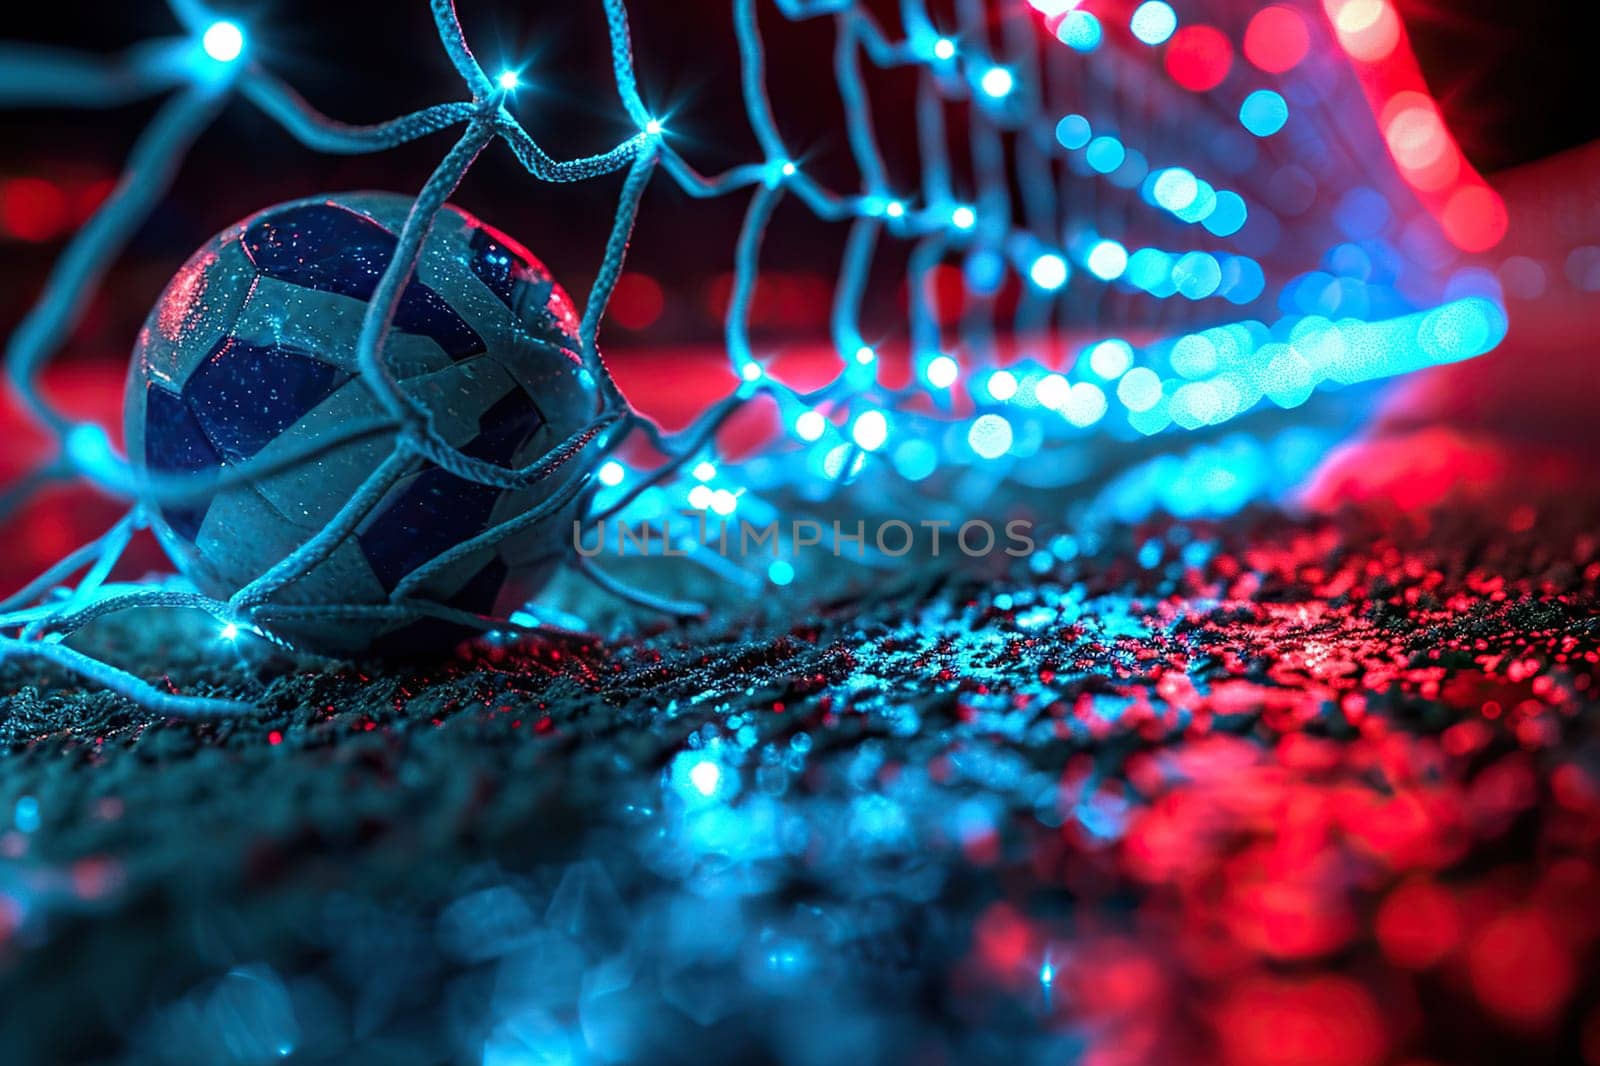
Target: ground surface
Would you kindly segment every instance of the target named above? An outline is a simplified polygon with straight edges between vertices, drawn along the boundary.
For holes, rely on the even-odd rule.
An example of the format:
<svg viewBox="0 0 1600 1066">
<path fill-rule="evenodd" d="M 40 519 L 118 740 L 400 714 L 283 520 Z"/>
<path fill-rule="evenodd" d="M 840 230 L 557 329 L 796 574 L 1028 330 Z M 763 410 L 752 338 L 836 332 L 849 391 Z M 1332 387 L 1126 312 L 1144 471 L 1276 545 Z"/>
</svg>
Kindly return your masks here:
<svg viewBox="0 0 1600 1066">
<path fill-rule="evenodd" d="M 933 580 L 603 645 L 528 643 L 382 673 L 225 652 L 167 616 L 134 619 L 108 638 L 134 644 L 189 691 L 253 692 L 263 710 L 236 722 L 165 721 L 10 663 L 0 682 L 0 1040 L 6 1061 L 434 1063 L 745 1062 L 1430 1063 L 1599 1060 L 1600 698 L 1600 511 L 1568 497 L 1544 506 L 1453 506 L 1401 516 L 1357 509 L 1330 520 L 1250 513 L 1222 524 L 1160 524 L 1054 541 L 1054 561 L 994 583 L 954 573 Z"/>
</svg>

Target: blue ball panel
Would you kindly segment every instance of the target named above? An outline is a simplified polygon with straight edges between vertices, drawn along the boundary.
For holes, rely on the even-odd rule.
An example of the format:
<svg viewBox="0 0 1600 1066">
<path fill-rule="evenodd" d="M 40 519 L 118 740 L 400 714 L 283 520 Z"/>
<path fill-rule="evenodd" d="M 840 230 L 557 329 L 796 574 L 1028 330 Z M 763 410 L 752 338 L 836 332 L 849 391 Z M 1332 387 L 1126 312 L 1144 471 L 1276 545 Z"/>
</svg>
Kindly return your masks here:
<svg viewBox="0 0 1600 1066">
<path fill-rule="evenodd" d="M 469 243 L 472 253 L 469 264 L 471 271 L 511 310 L 516 311 L 516 286 L 519 281 L 537 280 L 531 265 L 483 228 L 474 228 Z"/>
<path fill-rule="evenodd" d="M 440 618 L 419 618 L 386 634 L 373 644 L 373 654 L 389 656 L 443 651 L 476 634 L 477 630 Z M 499 557 L 495 557 L 444 603 L 448 606 L 478 614 L 490 614 L 508 575 L 508 567 Z"/>
<path fill-rule="evenodd" d="M 391 591 L 406 575 L 444 551 L 485 531 L 502 490 L 463 479 L 431 465 L 366 521 L 358 532 L 358 540 L 376 578 Z M 480 419 L 480 434 L 460 449 L 470 456 L 508 466 L 518 449 L 537 431 L 544 421 L 528 393 L 517 387 L 496 403 Z"/>
<path fill-rule="evenodd" d="M 358 541 L 375 575 L 386 590 L 391 591 L 411 571 L 450 548 L 485 531 L 500 490 L 465 480 L 435 466 L 422 471 L 381 509 L 371 516 L 358 532 Z"/>
<path fill-rule="evenodd" d="M 460 448 L 468 455 L 504 466 L 510 465 L 519 449 L 546 422 L 541 411 L 528 393 L 518 386 L 485 411 L 479 421 L 480 434 Z"/>
<path fill-rule="evenodd" d="M 163 474 L 192 474 L 220 469 L 222 461 L 194 414 L 180 396 L 151 383 L 146 392 L 145 462 L 148 469 Z M 209 505 L 207 499 L 161 506 L 159 512 L 174 532 L 191 542 L 196 539 Z"/>
<path fill-rule="evenodd" d="M 198 365 L 185 385 L 184 397 L 207 438 L 229 462 L 240 463 L 248 460 L 295 422 L 322 402 L 340 382 L 343 373 L 335 366 L 300 351 L 281 346 L 259 346 L 234 338 L 226 338 Z M 162 431 L 152 422 L 145 431 L 152 440 Z"/>
<path fill-rule="evenodd" d="M 241 247 L 264 275 L 293 284 L 369 301 L 398 244 L 396 235 L 368 217 L 333 203 L 302 204 L 265 216 L 251 225 L 244 234 Z M 405 285 L 393 322 L 396 329 L 432 338 L 455 361 L 486 351 L 482 337 L 433 290 L 414 278 Z"/>
</svg>

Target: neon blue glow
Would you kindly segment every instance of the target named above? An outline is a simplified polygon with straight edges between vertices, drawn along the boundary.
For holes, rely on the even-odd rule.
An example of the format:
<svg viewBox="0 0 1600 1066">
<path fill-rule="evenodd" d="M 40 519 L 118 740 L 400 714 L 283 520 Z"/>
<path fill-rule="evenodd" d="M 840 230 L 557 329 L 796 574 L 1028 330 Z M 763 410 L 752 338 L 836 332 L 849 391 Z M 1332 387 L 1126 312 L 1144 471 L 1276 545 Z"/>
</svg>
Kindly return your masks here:
<svg viewBox="0 0 1600 1066">
<path fill-rule="evenodd" d="M 1172 278 L 1178 292 L 1188 299 L 1198 301 L 1214 295 L 1221 283 L 1222 277 L 1220 265 L 1214 256 L 1200 252 L 1191 252 L 1181 257 L 1172 270 Z"/>
<path fill-rule="evenodd" d="M 1169 357 L 1173 370 L 1184 377 L 1197 378 L 1211 374 L 1217 367 L 1218 355 L 1216 346 L 1203 335 L 1195 334 L 1182 337 L 1176 342 Z"/>
<path fill-rule="evenodd" d="M 1130 189 L 1137 188 L 1146 178 L 1149 172 L 1148 163 L 1143 154 L 1136 149 L 1125 147 L 1125 156 L 1122 164 L 1106 176 L 1107 180 L 1118 187 Z"/>
<path fill-rule="evenodd" d="M 692 785 L 702 796 L 709 797 L 715 794 L 721 781 L 722 773 L 721 768 L 713 760 L 704 760 L 694 764 L 689 771 L 689 779 Z"/>
<path fill-rule="evenodd" d="M 1005 67 L 995 66 L 989 68 L 980 79 L 980 86 L 983 92 L 988 96 L 995 99 L 1001 99 L 1009 95 L 1015 87 L 1015 78 L 1011 71 Z"/>
<path fill-rule="evenodd" d="M 1098 386 L 1089 382 L 1079 382 L 1072 385 L 1066 399 L 1061 408 L 1061 412 L 1069 423 L 1081 429 L 1094 424 L 1104 417 L 1108 409 L 1108 404 L 1104 391 Z"/>
<path fill-rule="evenodd" d="M 219 62 L 230 63 L 239 58 L 244 51 L 245 41 L 243 31 L 236 23 L 226 20 L 219 20 L 210 24 L 202 36 L 202 46 L 208 57 Z"/>
<path fill-rule="evenodd" d="M 1055 291 L 1064 286 L 1069 276 L 1068 264 L 1062 256 L 1054 253 L 1046 253 L 1035 258 L 1029 269 L 1029 276 L 1034 285 L 1046 291 Z"/>
<path fill-rule="evenodd" d="M 1105 281 L 1115 280 L 1123 275 L 1128 265 L 1128 254 L 1124 246 L 1113 240 L 1100 240 L 1090 251 L 1087 257 L 1087 268 L 1097 277 Z"/>
<path fill-rule="evenodd" d="M 1302 354 L 1288 344 L 1270 344 L 1262 347 L 1256 355 L 1266 363 L 1263 378 L 1264 393 L 1273 403 L 1284 408 L 1292 408 L 1304 403 L 1311 395 L 1315 385 L 1315 377 L 1310 364 Z"/>
<path fill-rule="evenodd" d="M 959 365 L 954 358 L 948 355 L 941 354 L 929 361 L 925 370 L 925 378 L 932 387 L 939 389 L 946 389 L 952 386 L 958 379 L 960 371 Z"/>
<path fill-rule="evenodd" d="M 1225 256 L 1222 263 L 1223 280 L 1220 293 L 1233 304 L 1242 305 L 1255 301 L 1263 295 L 1266 284 L 1265 274 L 1259 263 L 1247 256 Z"/>
<path fill-rule="evenodd" d="M 1168 40 L 1176 30 L 1178 22 L 1176 14 L 1172 7 L 1161 0 L 1149 0 L 1135 10 L 1130 22 L 1130 30 L 1136 38 L 1146 44 L 1153 46 L 1161 44 Z"/>
<path fill-rule="evenodd" d="M 1129 282 L 1146 291 L 1155 293 L 1170 283 L 1173 263 L 1172 257 L 1158 249 L 1144 248 L 1136 251 L 1130 256 L 1126 277 Z"/>
<path fill-rule="evenodd" d="M 614 487 L 621 484 L 625 477 L 625 469 L 622 464 L 614 460 L 608 460 L 601 465 L 597 476 L 601 483 L 609 487 Z"/>
<path fill-rule="evenodd" d="M 520 77 L 517 71 L 508 69 L 501 72 L 496 79 L 497 84 L 502 90 L 511 91 L 517 89 L 520 84 Z"/>
<path fill-rule="evenodd" d="M 971 206 L 961 205 L 954 208 L 951 213 L 951 222 L 958 230 L 971 230 L 976 224 L 976 212 Z"/>
<path fill-rule="evenodd" d="M 1283 129 L 1289 118 L 1288 104 L 1280 94 L 1272 90 L 1262 89 L 1251 93 L 1242 104 L 1239 114 L 1240 122 L 1250 133 L 1263 138 L 1271 136 Z"/>
<path fill-rule="evenodd" d="M 807 442 L 813 442 L 818 440 L 822 437 L 828 426 L 827 419 L 819 412 L 813 409 L 808 409 L 799 415 L 795 423 L 795 432 L 800 439 Z"/>
<path fill-rule="evenodd" d="M 963 274 L 967 284 L 974 292 L 981 294 L 991 294 L 997 290 L 1004 280 L 1006 271 L 1006 261 L 998 252 L 988 249 L 980 249 L 968 256 L 963 266 Z"/>
<path fill-rule="evenodd" d="M 1118 378 L 1128 371 L 1133 362 L 1134 354 L 1132 346 L 1122 339 L 1112 338 L 1099 343 L 1090 350 L 1089 357 L 1090 369 L 1101 378 L 1109 381 Z"/>
<path fill-rule="evenodd" d="M 1248 218 L 1248 212 L 1244 199 L 1235 192 L 1224 190 L 1216 193 L 1215 205 L 1210 213 L 1202 222 L 1207 231 L 1218 237 L 1230 237 L 1242 229 Z"/>
<path fill-rule="evenodd" d="M 1066 378 L 1060 374 L 1050 373 L 1036 383 L 1034 392 L 1037 402 L 1046 409 L 1057 410 L 1065 403 L 1068 397 L 1070 386 Z"/>
<path fill-rule="evenodd" d="M 1123 374 L 1117 386 L 1117 397 L 1130 411 L 1137 412 L 1148 411 L 1158 403 L 1162 396 L 1162 386 L 1160 378 L 1151 369 L 1144 367 L 1136 367 Z"/>
<path fill-rule="evenodd" d="M 768 568 L 768 579 L 773 585 L 781 587 L 789 585 L 794 580 L 795 572 L 793 565 L 785 559 L 772 561 Z"/>
<path fill-rule="evenodd" d="M 858 417 L 852 427 L 852 439 L 865 451 L 875 451 L 884 444 L 888 436 L 888 423 L 883 413 L 875 410 L 868 410 Z"/>
<path fill-rule="evenodd" d="M 892 463 L 900 476 L 911 482 L 921 481 L 932 475 L 938 465 L 940 453 L 931 443 L 918 439 L 910 439 L 897 446 L 892 456 Z"/>
<path fill-rule="evenodd" d="M 37 799 L 29 794 L 21 797 L 15 802 L 13 810 L 13 821 L 18 831 L 24 834 L 30 834 L 35 832 L 41 827 L 40 806 Z"/>
<path fill-rule="evenodd" d="M 935 42 L 933 48 L 933 54 L 936 59 L 943 61 L 947 61 L 955 57 L 956 51 L 956 46 L 954 41 L 947 37 L 940 37 Z"/>
<path fill-rule="evenodd" d="M 1070 150 L 1080 149 L 1089 144 L 1092 137 L 1092 128 L 1090 122 L 1082 115 L 1070 114 L 1063 117 L 1057 124 L 1055 133 L 1057 141 L 1064 147 Z"/>
<path fill-rule="evenodd" d="M 1013 445 L 1013 430 L 1009 420 L 999 415 L 990 413 L 982 415 L 974 420 L 968 431 L 968 442 L 973 451 L 982 458 L 993 460 L 1007 453 Z"/>
<path fill-rule="evenodd" d="M 1092 169 L 1102 174 L 1108 174 L 1120 167 L 1126 158 L 1126 152 L 1122 143 L 1115 137 L 1104 135 L 1095 138 L 1088 144 L 1085 160 Z"/>
<path fill-rule="evenodd" d="M 995 400 L 1003 402 L 1011 400 L 1016 394 L 1018 390 L 1018 383 L 1016 377 L 1008 370 L 998 370 L 991 374 L 986 383 L 987 392 Z"/>
<path fill-rule="evenodd" d="M 1176 212 L 1186 208 L 1194 202 L 1199 192 L 1199 184 L 1192 172 L 1180 167 L 1173 167 L 1160 172 L 1154 176 L 1152 195 L 1156 203 L 1169 211 Z"/>
<path fill-rule="evenodd" d="M 1057 27 L 1056 36 L 1065 44 L 1077 51 L 1085 53 L 1093 52 L 1101 44 L 1103 33 L 1099 20 L 1091 13 L 1078 9 L 1070 11 Z"/>
<path fill-rule="evenodd" d="M 1184 207 L 1173 210 L 1173 214 L 1180 219 L 1191 224 L 1201 223 L 1214 211 L 1218 201 L 1218 193 L 1209 183 L 1202 180 L 1196 182 L 1196 193 L 1194 199 Z"/>
</svg>

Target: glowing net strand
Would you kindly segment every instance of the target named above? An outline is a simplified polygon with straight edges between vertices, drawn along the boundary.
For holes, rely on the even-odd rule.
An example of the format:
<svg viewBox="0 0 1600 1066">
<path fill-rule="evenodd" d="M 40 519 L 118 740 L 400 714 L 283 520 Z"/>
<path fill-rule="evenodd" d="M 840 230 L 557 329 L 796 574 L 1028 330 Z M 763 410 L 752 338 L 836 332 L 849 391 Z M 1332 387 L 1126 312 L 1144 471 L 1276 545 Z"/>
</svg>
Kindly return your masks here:
<svg viewBox="0 0 1600 1066">
<path fill-rule="evenodd" d="M 836 25 L 834 74 L 845 109 L 847 141 L 862 180 L 859 194 L 835 194 L 806 175 L 781 138 L 765 84 L 763 47 L 753 0 L 732 0 L 741 96 L 764 159 L 705 177 L 672 148 L 639 94 L 622 0 L 603 0 L 616 90 L 637 133 L 604 153 L 565 161 L 550 156 L 506 109 L 508 89 L 493 83 L 470 52 L 451 0 L 430 0 L 441 45 L 471 94 L 471 101 L 438 104 L 376 125 L 352 126 L 327 118 L 253 61 L 235 65 L 201 59 L 188 42 L 157 42 L 110 63 L 60 53 L 0 69 L 0 104 L 104 105 L 184 84 L 142 135 L 113 194 L 71 241 L 5 353 L 11 389 L 61 443 L 62 453 L 23 481 L 26 491 L 50 480 L 81 476 L 109 490 L 145 500 L 104 536 L 67 556 L 0 606 L 1 656 L 40 658 L 166 713 L 235 712 L 237 703 L 164 693 L 135 676 L 61 645 L 61 639 L 95 618 L 137 605 L 197 607 L 231 623 L 315 613 L 319 617 L 415 617 L 419 612 L 480 627 L 523 628 L 413 598 L 427 575 L 540 519 L 581 494 L 592 524 L 623 513 L 697 456 L 714 455 L 716 431 L 757 394 L 772 396 L 786 425 L 828 403 L 858 419 L 849 435 L 823 419 L 817 436 L 841 455 L 822 478 L 836 487 L 848 479 L 866 450 L 857 413 L 891 408 L 922 386 L 882 387 L 860 325 L 861 305 L 879 241 L 885 234 L 911 240 L 909 329 L 914 359 L 943 351 L 940 307 L 926 280 L 952 250 L 989 254 L 1037 284 L 1023 286 L 1013 325 L 1022 334 L 1049 328 L 1068 268 L 1056 225 L 1068 191 L 1051 177 L 1051 156 L 1059 151 L 1030 22 L 1002 19 L 1002 56 L 988 54 L 989 20 L 982 0 L 959 0 L 960 58 L 951 39 L 938 34 L 921 0 L 902 0 L 905 41 L 889 41 L 871 16 L 848 0 L 775 0 L 779 12 L 791 21 L 831 15 Z M 224 604 L 193 592 L 106 581 L 150 503 L 208 492 L 261 475 L 267 467 L 248 462 L 209 479 L 144 475 L 113 455 L 99 427 L 75 423 L 46 403 L 36 388 L 38 373 L 74 327 L 92 288 L 166 190 L 185 151 L 235 90 L 312 151 L 347 154 L 380 151 L 459 125 L 466 128 L 421 189 L 363 318 L 357 346 L 359 370 L 393 420 L 348 428 L 325 446 L 376 433 L 397 433 L 395 450 L 324 528 Z M 580 326 L 581 355 L 599 380 L 603 407 L 594 422 L 530 465 L 515 471 L 468 456 L 435 434 L 424 410 L 401 390 L 380 357 L 403 284 L 414 269 L 434 218 L 485 146 L 502 139 L 533 178 L 548 183 L 585 181 L 625 170 L 618 206 Z M 752 190 L 736 244 L 724 336 L 739 386 L 671 437 L 629 410 L 598 355 L 597 337 L 644 191 L 658 166 L 689 196 L 708 199 Z M 667 458 L 606 500 L 585 469 L 574 469 L 544 504 L 443 553 L 400 582 L 387 605 L 287 606 L 270 597 L 323 560 L 398 478 L 427 461 L 476 483 L 508 488 L 530 485 L 558 473 L 578 453 L 608 456 L 638 434 Z M 750 323 L 767 223 L 787 193 L 822 220 L 850 222 L 828 328 L 846 370 L 822 387 L 803 394 L 769 377 L 752 350 Z M 918 66 L 915 115 L 921 160 L 920 203 L 896 197 L 889 183 L 860 66 L 863 55 L 877 67 Z M 956 200 L 945 129 L 947 103 L 969 101 L 968 137 L 975 188 L 971 205 Z M 966 286 L 959 321 L 960 341 L 970 353 L 992 349 L 996 331 L 994 293 Z M 627 587 L 580 558 L 578 570 L 608 591 L 679 613 L 698 609 Z M 1406 361 L 1377 359 L 1336 370 L 1334 378 L 1353 381 L 1410 368 Z M 197 38 L 217 23 L 193 0 L 170 0 L 179 21 Z M 901 424 L 932 436 L 944 424 L 935 416 L 896 412 Z M 1007 165 L 1018 168 L 1025 226 L 1014 225 Z M 1370 327 L 1415 332 L 1417 315 Z M 9 510 L 27 495 L 19 490 L 5 498 Z M 1009 159 L 1001 131 L 1016 133 Z M 181 55 L 190 75 L 173 77 Z M 77 585 L 56 591 L 81 571 Z"/>
</svg>

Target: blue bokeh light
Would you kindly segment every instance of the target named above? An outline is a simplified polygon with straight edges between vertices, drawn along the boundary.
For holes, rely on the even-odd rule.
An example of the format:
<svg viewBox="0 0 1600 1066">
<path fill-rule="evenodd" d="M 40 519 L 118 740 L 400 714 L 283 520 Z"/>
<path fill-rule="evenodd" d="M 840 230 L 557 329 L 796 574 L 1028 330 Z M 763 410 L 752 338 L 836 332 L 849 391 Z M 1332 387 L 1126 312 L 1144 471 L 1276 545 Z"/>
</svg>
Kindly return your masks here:
<svg viewBox="0 0 1600 1066">
<path fill-rule="evenodd" d="M 1102 280 L 1111 281 L 1123 276 L 1128 264 L 1128 253 L 1122 244 L 1113 240 L 1101 240 L 1092 247 L 1086 258 L 1086 264 L 1090 272 Z"/>
<path fill-rule="evenodd" d="M 1241 124 L 1251 133 L 1258 137 L 1269 137 L 1283 129 L 1289 119 L 1289 107 L 1283 96 L 1273 90 L 1263 89 L 1251 93 L 1242 104 L 1239 114 Z"/>
<path fill-rule="evenodd" d="M 1121 166 L 1126 157 L 1126 151 L 1120 140 L 1107 134 L 1093 138 L 1087 148 L 1085 158 L 1091 168 L 1100 174 L 1109 174 Z"/>
<path fill-rule="evenodd" d="M 1130 23 L 1130 30 L 1136 38 L 1146 44 L 1154 46 L 1161 44 L 1168 40 L 1176 30 L 1178 22 L 1174 9 L 1162 0 L 1149 0 L 1134 11 Z"/>
<path fill-rule="evenodd" d="M 1056 127 L 1056 138 L 1061 145 L 1070 150 L 1080 149 L 1089 144 L 1092 137 L 1092 128 L 1090 123 L 1084 116 L 1077 114 L 1068 114 L 1059 121 Z"/>
<path fill-rule="evenodd" d="M 1094 15 L 1081 9 L 1069 11 L 1057 28 L 1056 36 L 1065 44 L 1077 51 L 1087 53 L 1094 51 L 1102 42 L 1103 32 L 1100 22 Z"/>
</svg>

